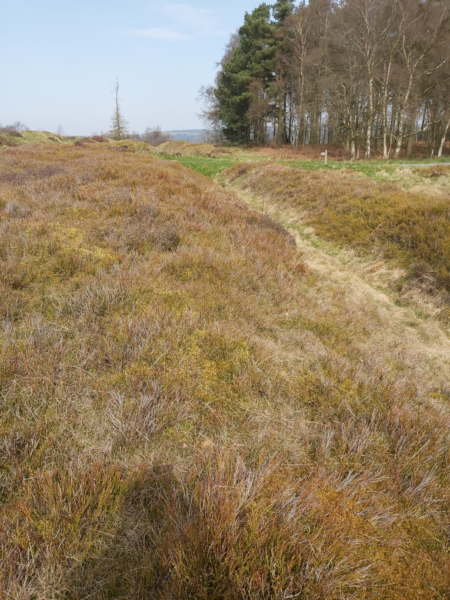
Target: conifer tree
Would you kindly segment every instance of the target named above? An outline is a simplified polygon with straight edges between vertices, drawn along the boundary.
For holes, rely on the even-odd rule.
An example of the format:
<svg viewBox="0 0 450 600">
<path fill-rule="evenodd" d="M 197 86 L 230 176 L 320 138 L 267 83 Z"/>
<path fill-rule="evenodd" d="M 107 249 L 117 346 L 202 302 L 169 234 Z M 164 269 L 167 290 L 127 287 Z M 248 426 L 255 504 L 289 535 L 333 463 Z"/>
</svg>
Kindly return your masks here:
<svg viewBox="0 0 450 600">
<path fill-rule="evenodd" d="M 246 13 L 243 26 L 239 30 L 239 43 L 230 60 L 224 64 L 219 84 L 216 91 L 216 95 L 219 105 L 219 114 L 221 121 L 225 124 L 224 133 L 229 140 L 235 142 L 250 142 L 252 135 L 253 124 L 249 111 L 252 99 L 251 85 L 257 80 L 262 86 L 263 94 L 272 80 L 275 66 L 276 44 L 273 26 L 271 22 L 271 10 L 269 5 L 263 3 L 251 13 Z"/>
<path fill-rule="evenodd" d="M 293 0 L 278 0 L 273 6 L 273 16 L 277 23 L 282 24 L 287 17 L 291 15 L 294 11 L 295 5 Z"/>
<path fill-rule="evenodd" d="M 238 31 L 239 40 L 237 47 L 229 60 L 224 63 L 219 84 L 216 90 L 216 97 L 218 101 L 220 120 L 225 124 L 224 134 L 232 142 L 250 142 L 263 143 L 266 139 L 266 129 L 269 121 L 277 121 L 283 105 L 283 77 L 277 69 L 277 53 L 284 40 L 277 33 L 285 18 L 293 12 L 295 3 L 291 0 L 279 0 L 272 6 L 263 3 L 251 13 L 246 13 L 243 26 Z M 278 131 L 285 130 L 279 126 Z"/>
<path fill-rule="evenodd" d="M 125 138 L 128 134 L 128 123 L 125 119 L 121 111 L 120 105 L 119 94 L 119 89 L 120 89 L 118 80 L 117 79 L 114 90 L 115 96 L 115 108 L 113 114 L 111 118 L 111 128 L 109 134 L 110 137 L 116 140 L 121 140 Z"/>
<path fill-rule="evenodd" d="M 283 29 L 284 20 L 293 13 L 295 7 L 293 0 L 279 0 L 272 6 L 272 12 L 275 24 L 277 45 L 276 66 L 276 85 L 274 89 L 274 94 L 277 104 L 277 117 L 276 121 L 277 125 L 277 144 L 281 146 L 284 142 L 289 141 L 291 127 L 287 125 L 287 92 L 288 82 L 286 76 L 286 63 L 290 62 L 289 58 L 290 49 L 289 45 L 286 41 Z"/>
</svg>

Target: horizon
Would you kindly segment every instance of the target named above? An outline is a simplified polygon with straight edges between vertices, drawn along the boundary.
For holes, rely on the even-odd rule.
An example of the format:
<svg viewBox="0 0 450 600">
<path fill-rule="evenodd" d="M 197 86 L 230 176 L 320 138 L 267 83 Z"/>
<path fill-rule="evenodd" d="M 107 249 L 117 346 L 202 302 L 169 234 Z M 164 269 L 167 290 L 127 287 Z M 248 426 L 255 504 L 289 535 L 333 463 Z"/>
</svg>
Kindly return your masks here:
<svg viewBox="0 0 450 600">
<path fill-rule="evenodd" d="M 218 63 L 231 33 L 242 24 L 244 14 L 258 6 L 260 2 L 231 0 L 225 7 L 217 1 L 207 3 L 200 0 L 159 4 L 155 1 L 133 0 L 125 4 L 119 0 L 88 2 L 83 0 L 75 7 L 61 5 L 54 0 L 45 0 L 38 6 L 30 0 L 1 0 L 5 23 L 19 23 L 19 27 L 9 27 L 4 34 L 4 46 L 14 50 L 0 67 L 0 76 L 3 82 L 3 93 L 0 108 L 0 122 L 3 126 L 20 120 L 31 130 L 56 132 L 60 126 L 66 136 L 86 136 L 109 130 L 114 105 L 113 88 L 115 80 L 119 79 L 121 107 L 131 131 L 142 132 L 148 127 L 160 126 L 163 131 L 185 131 L 204 128 L 199 113 L 198 93 L 201 86 L 213 83 Z"/>
</svg>

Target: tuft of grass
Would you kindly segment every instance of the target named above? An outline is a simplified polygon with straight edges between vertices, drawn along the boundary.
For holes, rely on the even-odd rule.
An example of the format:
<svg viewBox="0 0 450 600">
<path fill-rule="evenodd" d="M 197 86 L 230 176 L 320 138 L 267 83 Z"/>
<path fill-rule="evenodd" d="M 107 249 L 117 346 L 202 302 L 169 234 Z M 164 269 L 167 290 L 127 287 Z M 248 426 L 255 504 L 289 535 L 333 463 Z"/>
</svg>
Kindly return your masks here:
<svg viewBox="0 0 450 600">
<path fill-rule="evenodd" d="M 428 178 L 437 178 L 450 175 L 450 165 L 442 163 L 442 164 L 427 167 L 426 164 L 422 167 L 415 169 L 415 172 L 423 177 Z"/>
</svg>

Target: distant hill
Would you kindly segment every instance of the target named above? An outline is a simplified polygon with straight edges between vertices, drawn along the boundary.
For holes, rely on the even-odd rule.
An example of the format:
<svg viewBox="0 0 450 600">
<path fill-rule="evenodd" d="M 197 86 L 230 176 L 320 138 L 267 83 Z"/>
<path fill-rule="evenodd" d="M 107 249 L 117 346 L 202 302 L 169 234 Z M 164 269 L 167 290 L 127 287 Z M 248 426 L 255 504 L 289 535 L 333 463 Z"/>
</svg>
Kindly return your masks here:
<svg viewBox="0 0 450 600">
<path fill-rule="evenodd" d="M 177 130 L 164 132 L 170 134 L 171 138 L 176 141 L 181 140 L 188 141 L 193 143 L 197 143 L 202 141 L 202 137 L 206 131 L 202 129 L 195 129 L 191 130 Z"/>
</svg>

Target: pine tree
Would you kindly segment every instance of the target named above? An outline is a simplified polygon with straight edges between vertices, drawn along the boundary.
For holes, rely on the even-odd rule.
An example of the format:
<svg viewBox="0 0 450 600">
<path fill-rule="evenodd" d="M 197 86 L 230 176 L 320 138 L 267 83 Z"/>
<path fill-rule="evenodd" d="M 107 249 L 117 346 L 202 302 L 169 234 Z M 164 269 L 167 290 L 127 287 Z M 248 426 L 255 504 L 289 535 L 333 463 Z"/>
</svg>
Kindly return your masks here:
<svg viewBox="0 0 450 600">
<path fill-rule="evenodd" d="M 283 41 L 279 31 L 285 19 L 294 12 L 294 0 L 278 0 L 274 5 L 262 4 L 251 13 L 246 13 L 244 23 L 238 32 L 239 42 L 231 56 L 223 65 L 219 83 L 215 92 L 219 109 L 218 114 L 220 119 L 224 124 L 224 134 L 231 142 L 246 143 L 253 141 L 260 144 L 265 142 L 268 121 L 278 123 L 278 132 L 284 131 L 284 127 L 280 127 L 280 115 L 283 111 L 285 98 L 284 79 L 276 60 L 277 54 Z"/>
<path fill-rule="evenodd" d="M 263 95 L 273 79 L 276 44 L 274 27 L 271 21 L 271 7 L 266 4 L 262 4 L 251 13 L 246 13 L 244 23 L 239 32 L 239 43 L 232 56 L 223 66 L 219 84 L 216 90 L 216 95 L 219 106 L 219 118 L 225 124 L 224 131 L 226 138 L 233 142 L 248 143 L 255 135 L 255 123 L 249 112 L 253 94 L 251 88 L 255 81 L 259 82 Z"/>
<path fill-rule="evenodd" d="M 110 137 L 116 140 L 121 140 L 125 138 L 128 134 L 128 123 L 123 116 L 121 111 L 119 97 L 119 83 L 117 79 L 114 90 L 115 96 L 115 107 L 114 112 L 111 118 L 111 128 L 109 134 Z"/>
<path fill-rule="evenodd" d="M 290 140 L 286 120 L 287 116 L 286 112 L 287 98 L 287 88 L 288 84 L 286 76 L 286 62 L 290 62 L 288 55 L 289 53 L 289 47 L 286 42 L 283 30 L 283 26 L 284 22 L 288 16 L 292 15 L 295 7 L 293 0 L 278 0 L 272 7 L 272 13 L 274 21 L 274 27 L 276 31 L 277 51 L 275 67 L 276 71 L 275 84 L 272 88 L 272 94 L 277 106 L 276 113 L 276 132 L 277 144 L 280 146 Z"/>
<path fill-rule="evenodd" d="M 294 0 L 278 0 L 272 7 L 274 19 L 280 24 L 285 20 L 288 16 L 293 14 L 295 7 Z"/>
</svg>

